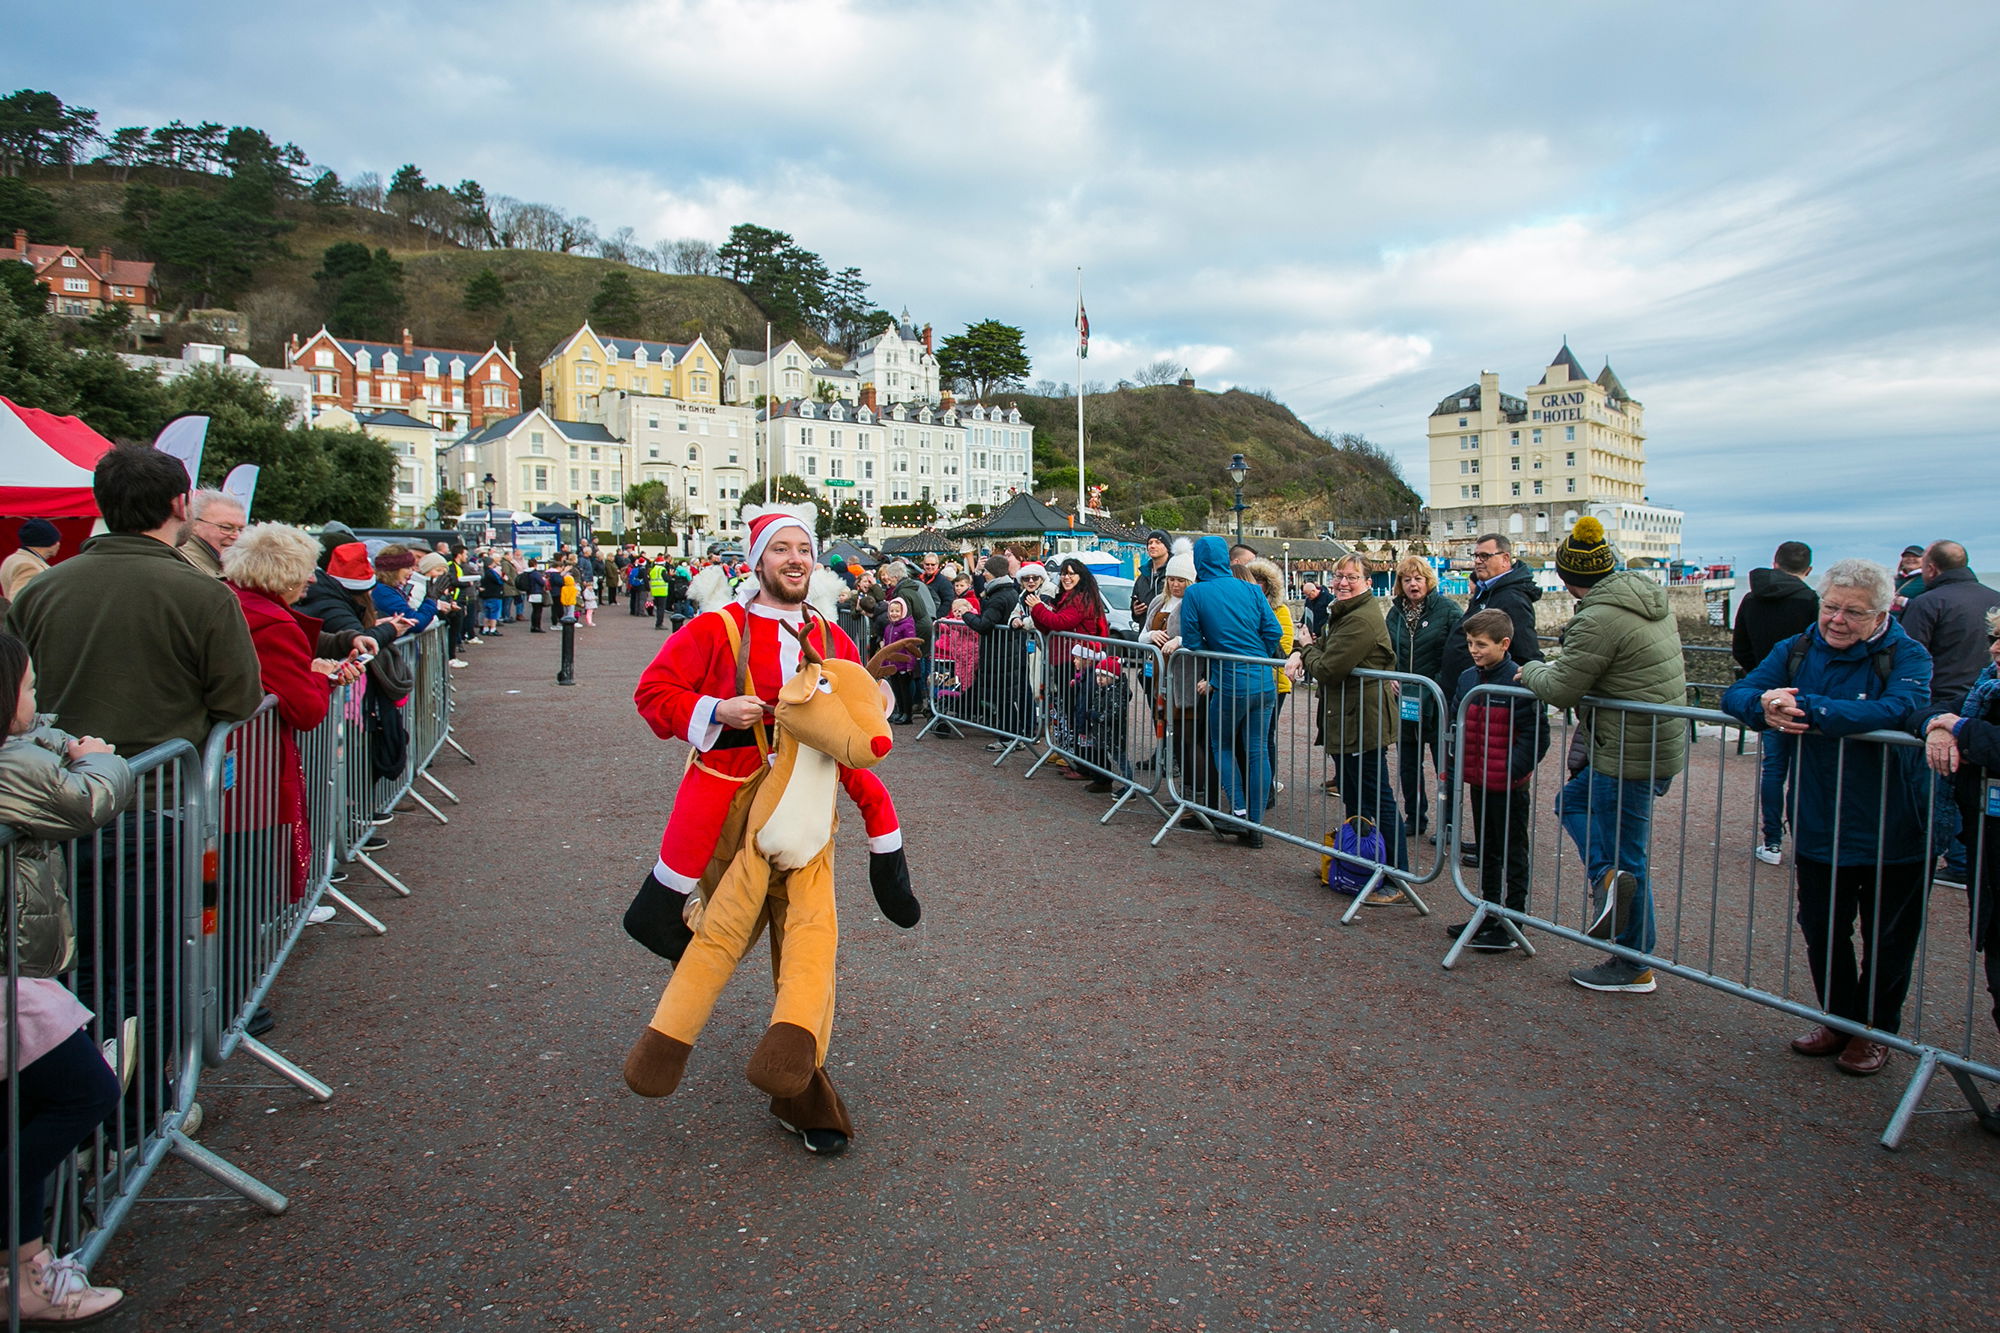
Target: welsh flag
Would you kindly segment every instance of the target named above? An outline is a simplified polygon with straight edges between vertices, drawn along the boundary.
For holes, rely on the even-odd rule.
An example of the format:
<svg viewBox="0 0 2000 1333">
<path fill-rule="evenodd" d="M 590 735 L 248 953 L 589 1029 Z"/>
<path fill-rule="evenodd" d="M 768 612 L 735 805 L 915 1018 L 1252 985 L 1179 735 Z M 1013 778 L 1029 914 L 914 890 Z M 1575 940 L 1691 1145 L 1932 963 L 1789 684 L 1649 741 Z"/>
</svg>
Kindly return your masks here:
<svg viewBox="0 0 2000 1333">
<path fill-rule="evenodd" d="M 1081 296 L 1079 296 L 1075 322 L 1079 337 L 1078 354 L 1080 359 L 1087 358 L 1090 328 L 1087 313 Z"/>
</svg>

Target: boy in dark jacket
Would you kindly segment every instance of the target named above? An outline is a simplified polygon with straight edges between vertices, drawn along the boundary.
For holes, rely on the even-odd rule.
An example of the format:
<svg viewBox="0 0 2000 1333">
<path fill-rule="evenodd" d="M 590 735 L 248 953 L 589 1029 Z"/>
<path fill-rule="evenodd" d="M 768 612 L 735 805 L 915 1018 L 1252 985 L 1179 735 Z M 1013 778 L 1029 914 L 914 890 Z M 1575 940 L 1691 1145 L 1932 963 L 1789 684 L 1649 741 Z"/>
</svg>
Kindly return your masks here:
<svg viewBox="0 0 2000 1333">
<path fill-rule="evenodd" d="M 1482 851 L 1479 864 L 1482 898 L 1518 912 L 1526 910 L 1531 867 L 1529 786 L 1536 766 L 1550 745 L 1544 706 L 1535 698 L 1483 694 L 1469 704 L 1456 742 L 1463 748 L 1463 773 L 1468 791 L 1474 835 Z M 1509 652 L 1514 625 L 1507 612 L 1487 608 L 1464 618 L 1463 635 L 1473 664 L 1455 681 L 1454 695 L 1462 697 L 1479 685 L 1517 685 L 1519 668 Z M 1489 917 L 1466 943 L 1475 950 L 1504 951 L 1519 947 L 1498 918 Z M 1449 930 L 1455 939 L 1465 931 L 1461 926 Z"/>
</svg>

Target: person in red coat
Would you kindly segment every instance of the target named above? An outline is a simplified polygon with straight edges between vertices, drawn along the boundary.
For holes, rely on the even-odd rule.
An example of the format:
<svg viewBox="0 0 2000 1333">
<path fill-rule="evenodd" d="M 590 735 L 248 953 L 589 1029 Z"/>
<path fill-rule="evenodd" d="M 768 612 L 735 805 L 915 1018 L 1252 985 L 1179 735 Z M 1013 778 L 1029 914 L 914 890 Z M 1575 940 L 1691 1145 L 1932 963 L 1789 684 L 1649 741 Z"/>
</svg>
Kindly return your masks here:
<svg viewBox="0 0 2000 1333">
<path fill-rule="evenodd" d="M 249 527 L 224 554 L 224 578 L 241 605 L 255 646 L 264 690 L 275 698 L 278 716 L 276 765 L 278 781 L 275 810 L 259 811 L 255 785 L 243 783 L 245 807 L 237 814 L 238 829 L 290 824 L 292 842 L 290 900 L 302 899 L 309 878 L 311 837 L 296 733 L 313 730 L 325 719 L 334 685 L 359 679 L 363 669 L 358 655 L 378 650 L 373 638 L 350 630 L 322 636 L 321 622 L 291 609 L 313 582 L 320 548 L 314 538 L 294 526 L 266 522 Z"/>
<path fill-rule="evenodd" d="M 763 768 L 760 733 L 767 737 L 779 689 L 799 669 L 801 633 L 823 658 L 861 662 L 857 646 L 829 617 L 807 606 L 816 559 L 812 508 L 752 507 L 743 510 L 751 531 L 748 563 L 755 571 L 721 607 L 699 614 L 668 639 L 639 679 L 634 698 L 639 713 L 659 738 L 685 740 L 692 748 L 662 837 L 658 861 L 624 918 L 627 932 L 658 954 L 676 962 L 693 935 L 685 923 L 686 896 L 697 887 L 714 856 L 731 803 L 746 782 Z M 839 780 L 861 811 L 869 840 L 871 884 L 885 916 L 905 927 L 916 925 L 921 909 L 911 893 L 900 825 L 887 789 L 872 771 L 841 768 Z M 893 669 L 900 645 L 888 645 L 868 665 L 878 677 Z"/>
</svg>

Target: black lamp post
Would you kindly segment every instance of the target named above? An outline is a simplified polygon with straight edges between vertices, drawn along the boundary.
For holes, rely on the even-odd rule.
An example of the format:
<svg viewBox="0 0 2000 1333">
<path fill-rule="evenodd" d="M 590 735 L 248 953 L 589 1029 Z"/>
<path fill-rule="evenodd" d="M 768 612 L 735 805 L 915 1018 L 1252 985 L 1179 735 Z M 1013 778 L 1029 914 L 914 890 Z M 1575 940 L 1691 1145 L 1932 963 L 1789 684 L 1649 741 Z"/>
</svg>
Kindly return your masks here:
<svg viewBox="0 0 2000 1333">
<path fill-rule="evenodd" d="M 497 484 L 497 479 L 493 473 L 487 472 L 482 479 L 483 495 L 487 521 L 490 526 L 492 519 L 492 512 L 494 504 L 494 488 Z"/>
<path fill-rule="evenodd" d="M 1226 471 L 1235 487 L 1235 496 L 1232 508 L 1235 515 L 1235 535 L 1237 544 L 1242 544 L 1243 538 L 1242 515 L 1246 508 L 1243 499 L 1242 487 L 1250 469 L 1242 453 L 1234 453 Z"/>
</svg>

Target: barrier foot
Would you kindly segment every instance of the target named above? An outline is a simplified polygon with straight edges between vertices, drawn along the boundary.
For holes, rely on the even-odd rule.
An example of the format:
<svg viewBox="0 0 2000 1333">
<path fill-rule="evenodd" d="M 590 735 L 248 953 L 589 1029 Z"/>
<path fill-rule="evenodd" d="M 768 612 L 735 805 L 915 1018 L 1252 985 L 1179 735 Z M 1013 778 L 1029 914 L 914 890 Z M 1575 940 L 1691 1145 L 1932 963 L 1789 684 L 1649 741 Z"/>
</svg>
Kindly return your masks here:
<svg viewBox="0 0 2000 1333">
<path fill-rule="evenodd" d="M 2000 1114 L 1988 1105 L 1973 1077 L 1961 1069 L 1954 1068 L 1950 1071 L 1981 1125 L 1989 1132 L 2000 1135 Z"/>
<path fill-rule="evenodd" d="M 356 852 L 354 861 L 364 866 L 379 879 L 401 896 L 406 897 L 411 896 L 411 890 L 395 876 L 389 872 L 365 852 Z"/>
<path fill-rule="evenodd" d="M 461 755 L 467 763 L 476 765 L 477 760 L 466 751 L 454 738 L 447 736 L 444 743 Z"/>
<path fill-rule="evenodd" d="M 1368 898 L 1382 882 L 1385 876 L 1384 868 L 1377 866 L 1364 886 L 1357 892 L 1340 919 L 1341 924 L 1350 925 L 1365 905 Z"/>
<path fill-rule="evenodd" d="M 460 799 L 447 787 L 426 770 L 418 775 L 436 788 L 444 797 L 454 804 L 461 804 Z"/>
<path fill-rule="evenodd" d="M 933 711 L 928 717 L 924 725 L 913 740 L 920 741 L 936 731 L 948 736 L 956 737 L 957 733 L 949 726 L 943 714 Z"/>
<path fill-rule="evenodd" d="M 1893 1150 L 1899 1147 L 1936 1070 L 1937 1057 L 1934 1052 L 1926 1051 L 1920 1056 L 1918 1064 L 1880 1140 L 1883 1148 Z"/>
<path fill-rule="evenodd" d="M 1152 793 L 1135 784 L 1127 782 L 1124 789 L 1117 797 L 1112 805 L 1098 822 L 1102 825 L 1107 825 L 1123 806 L 1135 796 L 1144 796 L 1163 816 L 1167 813 L 1166 809 Z"/>
<path fill-rule="evenodd" d="M 169 1152 L 268 1213 L 277 1216 L 285 1212 L 289 1203 L 286 1197 L 188 1137 L 175 1128 L 167 1134 Z"/>
<path fill-rule="evenodd" d="M 446 815 L 422 795 L 412 788 L 407 794 L 417 805 L 435 818 L 440 824 L 447 825 L 451 822 Z"/>
<path fill-rule="evenodd" d="M 1475 910 L 1473 915 L 1465 928 L 1453 942 L 1441 965 L 1446 970 L 1452 969 L 1468 945 L 1468 941 L 1484 924 L 1488 915 L 1489 908 L 1482 902 Z"/>
<path fill-rule="evenodd" d="M 255 1059 L 294 1085 L 318 1102 L 329 1102 L 333 1094 L 331 1088 L 256 1039 L 246 1035 L 239 1038 L 239 1049 L 246 1051 Z"/>
<path fill-rule="evenodd" d="M 343 909 L 357 918 L 379 936 L 387 933 L 386 927 L 381 921 L 365 910 L 338 889 L 330 885 L 323 890 L 323 897 L 332 899 Z"/>
<path fill-rule="evenodd" d="M 1150 841 L 1149 845 L 1157 847 L 1164 838 L 1177 827 L 1179 819 L 1184 815 L 1191 814 L 1202 828 L 1212 834 L 1215 830 L 1215 826 L 1207 815 L 1190 807 L 1185 801 L 1181 801 L 1170 811 L 1166 811 L 1166 820 Z"/>
</svg>

